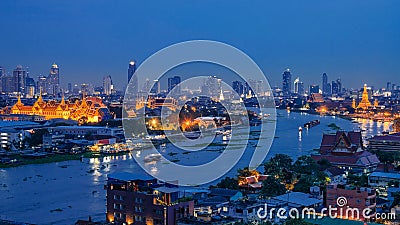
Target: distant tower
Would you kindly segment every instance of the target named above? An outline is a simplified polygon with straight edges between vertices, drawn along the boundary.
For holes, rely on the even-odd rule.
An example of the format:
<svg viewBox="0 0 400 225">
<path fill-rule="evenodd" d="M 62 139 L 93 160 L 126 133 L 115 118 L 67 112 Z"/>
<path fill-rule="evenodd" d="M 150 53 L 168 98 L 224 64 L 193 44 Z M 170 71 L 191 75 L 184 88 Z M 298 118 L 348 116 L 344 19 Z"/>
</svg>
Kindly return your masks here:
<svg viewBox="0 0 400 225">
<path fill-rule="evenodd" d="M 103 90 L 105 95 L 111 95 L 113 90 L 113 84 L 111 76 L 108 75 L 103 78 Z"/>
<path fill-rule="evenodd" d="M 52 95 L 56 95 L 60 92 L 59 89 L 59 69 L 58 65 L 54 63 L 50 69 L 50 72 L 48 77 L 47 78 L 47 93 Z"/>
<path fill-rule="evenodd" d="M 323 73 L 322 78 L 322 90 L 323 94 L 329 94 L 328 89 L 328 77 L 326 73 Z"/>
<path fill-rule="evenodd" d="M 13 72 L 13 77 L 12 75 L 13 81 L 13 85 L 12 92 L 18 92 L 23 95 L 26 94 L 25 89 L 26 77 L 27 73 L 26 70 L 23 69 L 21 65 L 18 65 L 14 71 Z"/>
<path fill-rule="evenodd" d="M 299 91 L 299 87 L 300 79 L 298 76 L 294 81 L 294 93 L 299 94 L 300 94 Z"/>
<path fill-rule="evenodd" d="M 357 108 L 356 101 L 353 97 L 352 104 L 352 108 L 355 109 Z"/>
<path fill-rule="evenodd" d="M 240 97 L 244 92 L 244 88 L 242 82 L 238 81 L 233 81 L 232 84 L 232 88 Z"/>
<path fill-rule="evenodd" d="M 181 77 L 177 76 L 173 76 L 175 77 L 168 78 L 168 92 L 171 92 L 175 87 L 174 93 L 176 94 L 180 94 L 180 88 L 179 84 L 181 83 Z"/>
<path fill-rule="evenodd" d="M 367 109 L 371 106 L 371 104 L 369 100 L 369 97 L 367 89 L 367 85 L 365 83 L 363 92 L 362 97 L 362 99 L 358 106 L 358 108 Z"/>
<path fill-rule="evenodd" d="M 138 82 L 137 77 L 138 76 L 134 75 L 136 71 L 136 62 L 132 60 L 129 62 L 128 69 L 128 84 L 132 87 L 131 89 L 135 96 L 137 94 L 139 89 L 138 88 Z"/>
<path fill-rule="evenodd" d="M 287 69 L 287 71 L 286 69 L 282 75 L 282 90 L 284 94 L 284 95 L 289 96 L 292 90 L 291 84 L 292 86 L 291 77 L 291 73 L 289 69 Z"/>
<path fill-rule="evenodd" d="M 220 91 L 219 101 L 224 101 L 225 100 L 224 97 L 222 89 Z"/>
<path fill-rule="evenodd" d="M 131 60 L 129 63 L 128 70 L 128 82 L 130 81 L 136 71 L 136 62 Z"/>
</svg>

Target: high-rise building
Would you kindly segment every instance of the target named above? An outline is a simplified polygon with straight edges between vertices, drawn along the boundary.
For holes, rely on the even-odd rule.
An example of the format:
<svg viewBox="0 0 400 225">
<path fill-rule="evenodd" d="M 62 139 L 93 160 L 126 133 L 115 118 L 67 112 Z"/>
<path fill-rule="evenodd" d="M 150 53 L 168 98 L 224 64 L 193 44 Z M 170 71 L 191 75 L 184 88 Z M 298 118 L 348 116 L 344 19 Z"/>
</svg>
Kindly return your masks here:
<svg viewBox="0 0 400 225">
<path fill-rule="evenodd" d="M 3 79 L 4 71 L 3 67 L 0 66 L 0 93 L 3 92 Z"/>
<path fill-rule="evenodd" d="M 12 82 L 14 82 L 13 77 L 5 74 L 3 74 L 3 76 L 1 78 L 1 84 L 2 88 L 1 88 L 3 93 L 9 93 L 13 92 L 14 87 L 14 83 Z"/>
<path fill-rule="evenodd" d="M 328 77 L 326 73 L 323 73 L 322 78 L 322 90 L 323 94 L 329 94 L 330 91 L 328 87 Z"/>
<path fill-rule="evenodd" d="M 29 77 L 29 75 L 27 75 L 25 85 L 26 97 L 31 98 L 33 98 L 35 95 L 36 91 L 36 87 L 35 82 L 33 78 Z"/>
<path fill-rule="evenodd" d="M 391 90 L 392 86 L 392 83 L 391 82 L 387 82 L 386 91 L 391 91 L 392 89 Z"/>
<path fill-rule="evenodd" d="M 311 94 L 315 94 L 319 93 L 320 87 L 319 89 L 319 85 L 310 85 L 309 92 L 311 96 Z"/>
<path fill-rule="evenodd" d="M 242 82 L 238 81 L 233 81 L 232 84 L 232 88 L 239 96 L 243 94 L 244 93 L 243 86 Z"/>
<path fill-rule="evenodd" d="M 26 93 L 25 90 L 26 74 L 27 74 L 26 70 L 23 69 L 21 65 L 18 65 L 14 71 L 12 76 L 13 78 L 13 85 L 12 92 L 17 92 L 23 95 Z"/>
<path fill-rule="evenodd" d="M 282 75 L 283 79 L 282 86 L 282 90 L 284 95 L 290 95 L 291 91 L 292 93 L 292 89 L 291 84 L 292 86 L 291 77 L 291 73 L 289 69 L 287 69 L 287 71 L 286 69 Z"/>
<path fill-rule="evenodd" d="M 68 88 L 67 86 L 68 92 L 68 94 L 71 94 L 72 92 L 72 83 L 68 83 Z"/>
<path fill-rule="evenodd" d="M 37 91 L 44 94 L 45 93 L 47 93 L 47 77 L 45 76 L 40 76 L 42 75 L 38 76 L 37 84 L 36 86 L 38 90 Z"/>
<path fill-rule="evenodd" d="M 294 81 L 294 92 L 295 94 L 299 94 L 299 87 L 300 79 L 298 76 Z"/>
<path fill-rule="evenodd" d="M 113 84 L 111 76 L 108 75 L 103 78 L 103 91 L 105 95 L 111 95 L 113 90 Z"/>
<path fill-rule="evenodd" d="M 136 96 L 139 90 L 138 84 L 138 80 L 136 74 L 135 76 L 136 68 L 136 62 L 132 60 L 129 62 L 128 69 L 128 86 L 129 86 L 128 90 L 129 90 L 132 92 L 133 96 Z"/>
<path fill-rule="evenodd" d="M 331 86 L 332 90 L 332 94 L 339 94 L 341 89 L 341 84 L 336 81 L 332 81 L 332 85 Z"/>
<path fill-rule="evenodd" d="M 331 83 L 327 83 L 327 94 L 330 95 L 332 94 L 332 88 Z"/>
<path fill-rule="evenodd" d="M 60 94 L 58 93 L 60 92 L 59 85 L 60 85 L 59 78 L 59 69 L 58 65 L 54 63 L 51 67 L 50 70 L 50 72 L 47 78 L 47 94 L 54 95 Z"/>
<path fill-rule="evenodd" d="M 304 95 L 305 94 L 304 83 L 300 81 L 298 84 L 298 94 L 300 95 Z"/>
<path fill-rule="evenodd" d="M 168 92 L 171 92 L 175 87 L 174 94 L 180 94 L 180 85 L 179 85 L 181 82 L 181 78 L 178 76 L 173 76 L 175 77 L 168 78 Z"/>
<path fill-rule="evenodd" d="M 130 81 L 136 71 L 136 62 L 132 60 L 129 62 L 128 71 L 128 82 Z"/>
<path fill-rule="evenodd" d="M 160 83 L 158 80 L 154 80 L 154 83 L 150 91 L 150 93 L 155 94 L 159 94 L 161 92 Z"/>
</svg>

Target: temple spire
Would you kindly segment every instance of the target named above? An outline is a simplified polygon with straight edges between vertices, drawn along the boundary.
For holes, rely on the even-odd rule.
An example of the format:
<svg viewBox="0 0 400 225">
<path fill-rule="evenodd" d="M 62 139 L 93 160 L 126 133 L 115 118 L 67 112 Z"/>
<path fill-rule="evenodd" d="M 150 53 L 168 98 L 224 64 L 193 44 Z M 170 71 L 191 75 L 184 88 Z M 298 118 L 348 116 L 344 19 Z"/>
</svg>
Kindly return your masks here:
<svg viewBox="0 0 400 225">
<path fill-rule="evenodd" d="M 18 99 L 16 105 L 23 105 L 23 102 L 22 104 L 20 93 L 18 93 Z"/>
<path fill-rule="evenodd" d="M 358 108 L 366 109 L 371 106 L 371 104 L 369 100 L 369 97 L 367 89 L 367 85 L 365 84 L 364 83 L 364 88 L 362 96 L 362 99 L 359 105 L 358 104 Z"/>
<path fill-rule="evenodd" d="M 43 101 L 42 94 L 42 90 L 40 90 L 39 96 L 37 101 L 38 103 L 42 103 Z"/>
</svg>

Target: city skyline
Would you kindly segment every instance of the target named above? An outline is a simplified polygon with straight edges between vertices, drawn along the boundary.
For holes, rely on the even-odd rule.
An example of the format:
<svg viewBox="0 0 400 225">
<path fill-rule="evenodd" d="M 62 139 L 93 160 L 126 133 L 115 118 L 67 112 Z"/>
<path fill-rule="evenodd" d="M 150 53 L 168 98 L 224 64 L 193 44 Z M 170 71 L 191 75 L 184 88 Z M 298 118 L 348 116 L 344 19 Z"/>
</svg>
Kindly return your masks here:
<svg viewBox="0 0 400 225">
<path fill-rule="evenodd" d="M 382 86 L 396 77 L 396 71 L 400 71 L 395 63 L 400 58 L 398 36 L 399 16 L 395 10 L 400 3 L 393 1 L 386 1 L 379 4 L 373 1 L 365 1 L 361 3 L 343 1 L 327 4 L 312 2 L 304 4 L 292 2 L 292 4 L 255 2 L 258 7 L 248 7 L 244 4 L 213 3 L 215 7 L 207 7 L 207 2 L 189 5 L 178 1 L 160 2 L 160 8 L 153 9 L 151 4 L 122 1 L 109 7 L 106 1 L 98 1 L 95 5 L 88 2 L 76 4 L 58 4 L 46 0 L 41 2 L 29 3 L 22 1 L 2 1 L 0 24 L 4 33 L 13 35 L 3 35 L 1 46 L 5 53 L 0 58 L 0 64 L 9 70 L 19 64 L 30 67 L 31 76 L 46 74 L 48 65 L 55 62 L 62 68 L 64 76 L 60 81 L 65 87 L 69 83 L 85 83 L 111 74 L 118 89 L 122 89 L 126 84 L 126 63 L 132 59 L 140 63 L 156 51 L 171 44 L 192 39 L 208 39 L 226 42 L 248 53 L 263 70 L 272 86 L 277 86 L 281 83 L 280 76 L 283 69 L 290 68 L 296 77 L 302 77 L 303 83 L 310 83 L 324 71 L 334 77 L 341 77 L 348 87 L 358 87 L 365 83 L 372 83 L 376 86 Z M 166 7 L 175 8 L 178 14 L 174 17 L 168 17 L 162 9 Z M 223 8 L 226 12 L 220 22 L 210 23 Z M 200 12 L 206 12 L 211 19 L 202 19 Z M 237 13 L 244 14 L 239 21 L 236 17 Z M 239 24 L 242 30 L 239 34 L 236 29 Z M 292 15 L 286 18 L 281 16 L 282 13 Z M 132 8 L 135 16 L 129 16 Z M 307 8 L 312 5 L 312 9 Z"/>
</svg>

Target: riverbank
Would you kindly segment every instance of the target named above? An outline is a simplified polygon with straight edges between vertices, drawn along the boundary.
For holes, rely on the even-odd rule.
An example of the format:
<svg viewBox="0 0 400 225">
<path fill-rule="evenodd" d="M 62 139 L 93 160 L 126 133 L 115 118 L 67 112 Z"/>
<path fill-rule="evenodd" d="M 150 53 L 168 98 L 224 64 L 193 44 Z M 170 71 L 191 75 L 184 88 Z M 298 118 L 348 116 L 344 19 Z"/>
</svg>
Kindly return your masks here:
<svg viewBox="0 0 400 225">
<path fill-rule="evenodd" d="M 60 162 L 76 160 L 80 160 L 83 158 L 101 158 L 105 156 L 117 156 L 126 154 L 126 152 L 120 153 L 104 154 L 97 152 L 86 152 L 82 154 L 53 154 L 38 158 L 28 158 L 17 155 L 13 156 L 12 158 L 17 160 L 17 162 L 13 163 L 5 164 L 1 163 L 0 168 L 9 168 L 22 166 L 26 165 L 37 164 L 42 164 Z"/>
</svg>

